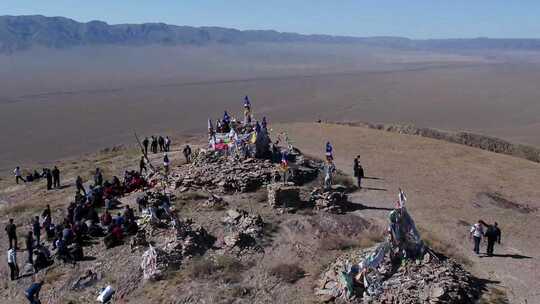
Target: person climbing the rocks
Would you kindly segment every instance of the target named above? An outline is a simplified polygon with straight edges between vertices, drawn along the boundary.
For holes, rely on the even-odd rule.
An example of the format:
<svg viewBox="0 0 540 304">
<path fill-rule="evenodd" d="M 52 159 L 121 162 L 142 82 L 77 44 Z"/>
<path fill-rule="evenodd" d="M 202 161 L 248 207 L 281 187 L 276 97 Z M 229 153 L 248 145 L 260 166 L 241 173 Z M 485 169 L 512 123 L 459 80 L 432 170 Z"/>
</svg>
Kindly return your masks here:
<svg viewBox="0 0 540 304">
<path fill-rule="evenodd" d="M 81 176 L 77 176 L 76 181 L 76 190 L 81 192 L 86 196 L 87 194 L 83 184 L 83 180 L 82 180 Z"/>
<path fill-rule="evenodd" d="M 60 188 L 60 170 L 56 167 L 58 166 L 54 166 L 53 170 L 52 171 L 53 183 L 53 187 L 56 188 Z"/>
<path fill-rule="evenodd" d="M 186 145 L 184 149 L 183 148 L 183 152 L 186 162 L 186 163 L 190 163 L 191 161 L 191 157 L 192 151 L 189 145 Z"/>
<path fill-rule="evenodd" d="M 145 158 L 146 157 L 142 156 L 141 157 L 139 164 L 139 174 L 142 174 L 143 169 L 147 174 L 147 170 Z"/>
<path fill-rule="evenodd" d="M 362 188 L 361 184 L 362 180 L 363 177 L 364 179 L 364 170 L 361 164 L 360 163 L 360 155 L 356 155 L 358 156 L 354 159 L 353 166 L 353 170 L 355 178 L 356 176 L 357 181 L 357 185 L 360 190 Z"/>
<path fill-rule="evenodd" d="M 18 165 L 14 170 L 13 172 L 15 176 L 16 182 L 16 184 L 19 184 L 19 180 L 22 180 L 25 184 L 26 182 L 26 180 L 22 177 L 22 173 L 20 168 Z"/>
<path fill-rule="evenodd" d="M 164 154 L 163 163 L 165 171 L 165 174 L 168 175 L 170 166 L 170 162 L 167 154 L 166 153 Z"/>
<path fill-rule="evenodd" d="M 148 149 L 149 141 L 148 137 L 145 137 L 145 138 L 142 142 L 144 149 L 144 154 L 147 155 L 148 153 Z"/>
<path fill-rule="evenodd" d="M 7 234 L 9 242 L 9 249 L 13 248 L 16 249 L 17 249 L 17 240 L 16 225 L 14 224 L 14 220 L 12 217 L 10 220 L 9 218 L 9 223 L 6 225 L 5 230 Z"/>
<path fill-rule="evenodd" d="M 7 252 L 7 256 L 8 266 L 10 270 L 10 279 L 13 281 L 19 278 L 19 270 L 17 262 L 16 252 L 15 248 L 10 248 Z"/>
<path fill-rule="evenodd" d="M 496 222 L 492 225 L 488 225 L 488 226 L 484 235 L 487 239 L 487 249 L 486 251 L 488 256 L 493 256 L 494 248 L 496 242 L 500 244 L 501 242 L 501 231 L 498 227 L 498 223 Z"/>
<path fill-rule="evenodd" d="M 41 302 L 39 298 L 39 294 L 42 287 L 44 283 L 44 281 L 39 281 L 39 282 L 31 284 L 31 286 L 25 291 L 25 295 L 28 300 L 30 304 L 41 304 Z"/>
<path fill-rule="evenodd" d="M 484 223 L 482 220 L 478 220 L 478 222 L 473 225 L 470 230 L 470 238 L 472 238 L 474 243 L 474 247 L 473 251 L 478 255 L 480 250 L 480 244 L 484 231 L 483 229 Z"/>
</svg>

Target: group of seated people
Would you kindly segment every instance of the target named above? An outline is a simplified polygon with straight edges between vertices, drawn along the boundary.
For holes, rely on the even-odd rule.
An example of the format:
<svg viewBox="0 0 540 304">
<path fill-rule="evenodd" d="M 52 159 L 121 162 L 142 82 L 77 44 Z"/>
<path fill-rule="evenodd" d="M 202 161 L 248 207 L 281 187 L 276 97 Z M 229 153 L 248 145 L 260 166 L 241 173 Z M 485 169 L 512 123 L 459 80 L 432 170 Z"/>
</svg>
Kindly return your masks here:
<svg viewBox="0 0 540 304">
<path fill-rule="evenodd" d="M 47 174 L 47 170 L 48 169 L 44 168 L 42 169 L 42 173 L 40 173 L 36 170 L 35 169 L 33 173 L 29 173 L 25 178 L 26 181 L 29 182 L 37 181 L 41 179 L 41 178 L 45 178 Z"/>
<path fill-rule="evenodd" d="M 42 226 L 46 234 L 46 239 L 52 243 L 52 249 L 56 251 L 57 258 L 64 262 L 74 263 L 84 258 L 83 245 L 90 238 L 104 237 L 104 243 L 108 249 L 122 243 L 125 234 L 136 234 L 138 230 L 136 219 L 132 208 L 126 206 L 123 212 L 114 217 L 110 214 L 110 210 L 116 207 L 119 202 L 113 195 L 105 199 L 107 186 L 92 186 L 85 196 L 77 191 L 74 201 L 67 206 L 67 213 L 62 222 L 56 224 L 52 223 L 51 211 L 49 205 L 42 213 L 43 222 Z M 36 272 L 51 265 L 53 260 L 49 251 L 44 244 L 38 244 L 34 249 L 34 267 Z M 104 213 L 99 217 L 96 208 L 106 206 Z"/>
<path fill-rule="evenodd" d="M 138 224 L 137 224 L 133 209 L 128 206 L 126 206 L 123 213 L 118 213 L 114 219 L 107 208 L 102 215 L 100 219 L 101 226 L 105 229 L 106 235 L 104 239 L 104 243 L 107 248 L 111 248 L 122 243 L 125 234 L 132 235 L 136 234 L 138 230 Z"/>
<path fill-rule="evenodd" d="M 125 171 L 124 176 L 124 180 L 122 183 L 117 176 L 113 177 L 111 182 L 105 181 L 103 185 L 103 194 L 105 198 L 111 198 L 118 197 L 123 195 L 145 187 L 146 186 L 146 182 L 139 172 L 131 170 L 133 171 Z"/>
</svg>

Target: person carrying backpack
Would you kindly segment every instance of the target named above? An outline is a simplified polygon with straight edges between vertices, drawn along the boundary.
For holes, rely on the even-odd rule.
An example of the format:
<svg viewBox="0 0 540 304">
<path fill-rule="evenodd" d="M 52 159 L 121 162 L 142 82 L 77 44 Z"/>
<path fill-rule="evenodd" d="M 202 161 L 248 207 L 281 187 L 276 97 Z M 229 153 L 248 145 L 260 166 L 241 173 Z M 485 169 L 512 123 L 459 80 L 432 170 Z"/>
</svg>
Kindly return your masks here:
<svg viewBox="0 0 540 304">
<path fill-rule="evenodd" d="M 496 222 L 495 221 L 494 225 L 489 225 L 484 235 L 487 239 L 487 249 L 486 251 L 488 256 L 493 256 L 494 248 L 494 246 L 496 242 L 500 244 L 501 242 L 501 232 L 499 228 L 498 227 L 498 223 Z"/>
</svg>

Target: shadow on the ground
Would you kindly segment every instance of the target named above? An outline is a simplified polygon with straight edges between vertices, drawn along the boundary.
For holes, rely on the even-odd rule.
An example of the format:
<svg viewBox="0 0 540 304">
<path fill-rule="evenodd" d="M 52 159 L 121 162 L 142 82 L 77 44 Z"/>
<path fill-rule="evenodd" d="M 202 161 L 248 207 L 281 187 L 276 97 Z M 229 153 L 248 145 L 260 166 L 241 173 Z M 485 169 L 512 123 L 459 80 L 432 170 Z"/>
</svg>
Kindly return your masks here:
<svg viewBox="0 0 540 304">
<path fill-rule="evenodd" d="M 480 257 L 482 258 L 486 258 L 497 257 L 503 258 L 522 259 L 532 259 L 532 257 L 518 254 L 493 254 L 491 255 L 484 255 Z"/>
<path fill-rule="evenodd" d="M 374 210 L 391 211 L 395 209 L 391 208 L 377 207 L 368 206 L 363 204 L 350 202 L 348 206 L 348 211 L 367 210 Z"/>
<path fill-rule="evenodd" d="M 362 178 L 364 179 L 379 180 L 385 180 L 383 178 L 375 177 L 369 177 L 367 176 Z"/>
<path fill-rule="evenodd" d="M 361 187 L 363 188 L 359 188 L 359 190 L 366 190 L 381 191 L 387 191 L 387 189 L 383 188 L 367 187 Z"/>
</svg>

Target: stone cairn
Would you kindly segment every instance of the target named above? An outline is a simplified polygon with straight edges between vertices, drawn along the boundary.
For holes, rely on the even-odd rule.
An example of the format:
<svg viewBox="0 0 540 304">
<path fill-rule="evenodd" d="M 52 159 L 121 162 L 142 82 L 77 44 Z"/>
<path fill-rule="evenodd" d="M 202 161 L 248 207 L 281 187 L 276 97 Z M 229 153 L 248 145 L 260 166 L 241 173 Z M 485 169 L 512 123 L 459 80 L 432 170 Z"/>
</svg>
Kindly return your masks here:
<svg viewBox="0 0 540 304">
<path fill-rule="evenodd" d="M 204 189 L 210 191 L 222 193 L 251 192 L 270 182 L 277 169 L 269 160 L 263 160 L 251 158 L 243 160 L 239 160 L 233 157 L 226 156 L 221 153 L 214 151 L 203 151 L 198 153 L 194 159 L 193 163 L 186 166 L 180 171 L 174 173 L 173 178 L 177 189 L 181 192 Z"/>
</svg>

